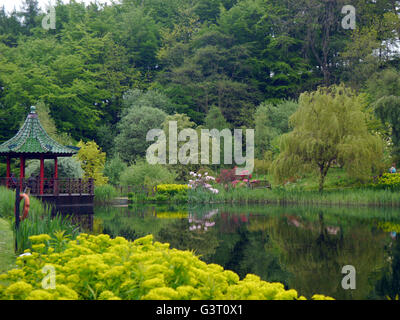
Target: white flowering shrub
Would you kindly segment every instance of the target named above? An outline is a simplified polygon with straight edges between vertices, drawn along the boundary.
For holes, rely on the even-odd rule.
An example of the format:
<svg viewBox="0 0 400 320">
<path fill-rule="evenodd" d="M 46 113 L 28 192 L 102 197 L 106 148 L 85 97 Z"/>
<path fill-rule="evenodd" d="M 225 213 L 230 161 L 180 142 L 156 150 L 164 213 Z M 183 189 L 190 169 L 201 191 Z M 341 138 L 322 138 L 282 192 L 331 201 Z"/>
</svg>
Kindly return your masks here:
<svg viewBox="0 0 400 320">
<path fill-rule="evenodd" d="M 193 177 L 189 182 L 188 187 L 192 189 L 202 188 L 206 189 L 215 194 L 219 194 L 219 190 L 213 187 L 212 183 L 216 181 L 215 177 L 208 175 L 208 172 L 206 172 L 202 175 L 201 173 L 191 172 L 190 171 L 190 176 Z"/>
</svg>

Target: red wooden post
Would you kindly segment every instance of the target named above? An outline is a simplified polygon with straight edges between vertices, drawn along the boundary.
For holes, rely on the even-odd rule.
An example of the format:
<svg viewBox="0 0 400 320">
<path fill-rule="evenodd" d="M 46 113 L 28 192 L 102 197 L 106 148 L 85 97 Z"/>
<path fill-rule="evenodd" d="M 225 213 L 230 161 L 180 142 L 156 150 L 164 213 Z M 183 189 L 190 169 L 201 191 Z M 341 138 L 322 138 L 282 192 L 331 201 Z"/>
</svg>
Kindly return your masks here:
<svg viewBox="0 0 400 320">
<path fill-rule="evenodd" d="M 20 188 L 22 192 L 23 189 L 23 182 L 25 175 L 25 159 L 22 155 L 20 158 Z"/>
<path fill-rule="evenodd" d="M 10 168 L 10 158 L 11 157 L 7 156 L 7 162 L 6 177 L 6 187 L 9 188 L 10 176 L 11 171 Z"/>
<path fill-rule="evenodd" d="M 58 179 L 58 161 L 57 156 L 54 160 L 54 179 Z"/>
<path fill-rule="evenodd" d="M 54 187 L 53 193 L 54 195 L 58 195 L 58 161 L 57 156 L 54 160 L 54 182 L 53 189 Z"/>
<path fill-rule="evenodd" d="M 40 157 L 40 195 L 43 195 L 44 191 L 44 158 L 42 154 Z"/>
</svg>

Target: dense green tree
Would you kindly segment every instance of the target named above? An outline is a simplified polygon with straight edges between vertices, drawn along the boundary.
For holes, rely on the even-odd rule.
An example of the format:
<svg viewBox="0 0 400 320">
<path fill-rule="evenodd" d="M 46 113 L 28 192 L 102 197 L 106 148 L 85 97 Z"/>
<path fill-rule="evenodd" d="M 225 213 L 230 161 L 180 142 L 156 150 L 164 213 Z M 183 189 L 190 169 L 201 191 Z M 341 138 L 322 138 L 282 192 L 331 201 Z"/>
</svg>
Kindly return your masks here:
<svg viewBox="0 0 400 320">
<path fill-rule="evenodd" d="M 254 113 L 262 101 L 274 105 L 285 99 L 297 99 L 302 92 L 315 90 L 318 84 L 327 85 L 344 81 L 357 90 L 363 90 L 371 74 L 389 66 L 398 70 L 399 61 L 394 46 L 399 36 L 400 22 L 398 15 L 399 1 L 370 0 L 355 0 L 353 4 L 357 11 L 357 30 L 344 30 L 341 26 L 343 0 L 318 1 L 311 0 L 198 0 L 194 2 L 190 0 L 129 0 L 108 4 L 56 1 L 56 30 L 44 30 L 40 24 L 47 12 L 40 12 L 36 0 L 26 0 L 22 8 L 8 13 L 0 7 L 0 138 L 2 142 L 16 133 L 30 106 L 42 100 L 49 108 L 49 113 L 54 120 L 58 136 L 68 132 L 74 140 L 96 139 L 107 152 L 112 151 L 112 142 L 118 132 L 117 123 L 124 114 L 124 97 L 136 90 L 140 91 L 140 104 L 161 109 L 168 114 L 185 114 L 198 125 L 203 125 L 212 106 L 217 106 L 230 127 L 254 127 Z"/>
<path fill-rule="evenodd" d="M 76 145 L 80 148 L 78 153 L 74 156 L 80 161 L 82 168 L 84 172 L 84 178 L 93 178 L 95 186 L 100 186 L 105 184 L 108 182 L 108 178 L 104 176 L 103 172 L 106 160 L 106 155 L 99 147 L 94 141 L 90 141 L 86 142 L 81 141 Z"/>
<path fill-rule="evenodd" d="M 40 9 L 39 10 L 38 1 L 36 0 L 24 0 L 22 4 L 22 10 L 20 11 L 20 15 L 22 19 L 22 23 L 26 33 L 29 34 L 31 30 L 37 26 L 36 18 L 38 17 Z"/>
<path fill-rule="evenodd" d="M 123 100 L 123 108 L 122 113 L 124 114 L 130 108 L 148 107 L 160 109 L 161 110 L 168 114 L 173 114 L 175 110 L 173 105 L 169 98 L 162 93 L 154 89 L 152 89 L 145 91 L 138 89 L 131 89 L 124 93 Z"/>
<path fill-rule="evenodd" d="M 374 171 L 378 169 L 383 153 L 383 144 L 381 138 L 368 132 L 367 117 L 363 111 L 364 105 L 362 98 L 349 89 L 342 85 L 325 88 L 320 88 L 314 92 L 302 94 L 299 99 L 299 109 L 291 116 L 290 121 L 293 131 L 282 136 L 281 143 L 281 152 L 273 164 L 275 177 L 281 181 L 303 171 L 313 171 L 318 173 L 319 179 L 319 191 L 323 190 L 325 178 L 329 169 L 336 164 L 343 165 L 349 175 L 364 180 L 368 179 Z"/>
<path fill-rule="evenodd" d="M 273 141 L 279 136 L 289 131 L 289 117 L 297 110 L 298 106 L 297 102 L 290 100 L 286 100 L 277 104 L 263 103 L 258 107 L 254 115 L 255 131 L 255 144 L 256 156 L 260 159 L 264 159 L 264 153 L 268 151 L 276 151 L 274 148 Z"/>
<path fill-rule="evenodd" d="M 167 115 L 161 109 L 145 106 L 141 107 L 130 108 L 122 118 L 118 125 L 119 134 L 116 137 L 114 141 L 115 146 L 115 150 L 121 157 L 124 161 L 131 162 L 140 157 L 145 157 L 147 148 L 153 143 L 146 141 L 147 132 L 152 129 L 160 129 Z"/>
<path fill-rule="evenodd" d="M 230 127 L 228 123 L 222 113 L 220 109 L 216 106 L 211 106 L 211 107 L 208 112 L 206 118 L 205 117 L 204 127 L 211 130 L 211 129 L 215 129 L 222 130 Z"/>
<path fill-rule="evenodd" d="M 387 69 L 375 74 L 367 81 L 368 91 L 373 107 L 377 116 L 388 129 L 391 134 L 393 145 L 393 153 L 396 159 L 399 159 L 400 155 L 400 129 L 399 125 L 400 113 L 400 73 L 394 69 Z"/>
<path fill-rule="evenodd" d="M 123 171 L 127 169 L 127 164 L 120 158 L 118 154 L 113 157 L 114 158 L 108 159 L 107 160 L 104 170 L 104 174 L 108 177 L 109 181 L 112 185 L 119 185 L 120 183 L 120 177 Z"/>
</svg>

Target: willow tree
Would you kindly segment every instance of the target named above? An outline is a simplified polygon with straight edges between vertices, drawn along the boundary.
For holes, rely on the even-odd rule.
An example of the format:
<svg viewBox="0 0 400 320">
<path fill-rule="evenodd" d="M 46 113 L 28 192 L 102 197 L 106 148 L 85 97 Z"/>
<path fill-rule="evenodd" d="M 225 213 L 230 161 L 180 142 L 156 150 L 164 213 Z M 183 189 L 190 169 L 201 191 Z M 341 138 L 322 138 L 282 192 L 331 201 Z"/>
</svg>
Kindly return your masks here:
<svg viewBox="0 0 400 320">
<path fill-rule="evenodd" d="M 363 98 L 342 85 L 336 86 L 322 87 L 314 92 L 304 92 L 299 99 L 299 108 L 290 118 L 290 124 L 293 130 L 281 137 L 280 146 L 281 152 L 273 164 L 275 177 L 281 182 L 285 179 L 303 172 L 312 171 L 319 173 L 319 190 L 322 192 L 326 175 L 333 165 L 338 164 L 344 167 L 349 176 L 365 180 L 369 178 L 373 172 L 379 168 L 383 153 L 383 144 L 380 138 L 370 132 L 367 127 L 367 114 L 363 112 L 364 106 Z"/>
</svg>

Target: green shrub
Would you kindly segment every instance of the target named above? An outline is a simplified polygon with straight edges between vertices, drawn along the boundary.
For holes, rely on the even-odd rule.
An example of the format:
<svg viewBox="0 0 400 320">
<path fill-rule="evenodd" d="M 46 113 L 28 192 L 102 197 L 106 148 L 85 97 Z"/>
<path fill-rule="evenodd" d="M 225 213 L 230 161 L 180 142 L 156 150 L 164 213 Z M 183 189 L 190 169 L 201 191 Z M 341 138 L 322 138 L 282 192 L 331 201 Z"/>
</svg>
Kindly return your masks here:
<svg viewBox="0 0 400 320">
<path fill-rule="evenodd" d="M 187 193 L 188 187 L 187 185 L 177 184 L 160 184 L 162 185 L 157 185 L 157 193 L 164 194 L 171 196 L 176 196 L 174 195 L 181 194 L 186 195 Z"/>
<path fill-rule="evenodd" d="M 385 189 L 396 190 L 400 190 L 400 174 L 394 173 L 385 173 L 380 177 L 378 178 L 377 182 L 372 184 L 372 187 L 376 189 Z"/>
<path fill-rule="evenodd" d="M 215 264 L 207 264 L 195 256 L 193 252 L 170 249 L 167 243 L 153 242 L 153 236 L 149 235 L 131 242 L 121 237 L 113 239 L 104 234 L 96 236 L 84 234 L 79 235 L 76 240 L 68 241 L 61 252 L 56 252 L 52 243 L 52 238 L 44 234 L 30 239 L 33 243 L 31 254 L 17 258 L 18 269 L 14 269 L 0 276 L 0 283 L 7 283 L 0 286 L 0 299 L 33 300 L 51 299 L 118 300 L 150 300 L 233 299 L 253 299 L 285 300 L 306 299 L 293 290 L 285 290 L 282 283 L 269 283 L 252 274 L 248 274 L 242 281 L 236 273 Z M 42 289 L 43 268 L 47 265 L 52 265 L 56 271 L 56 289 L 48 290 Z M 321 295 L 314 295 L 313 299 L 330 299 Z"/>
<path fill-rule="evenodd" d="M 114 157 L 111 160 L 107 161 L 104 169 L 104 173 L 109 179 L 109 183 L 113 185 L 117 185 L 120 184 L 120 177 L 123 171 L 127 169 L 127 165 L 118 155 Z"/>
<path fill-rule="evenodd" d="M 59 157 L 58 160 L 58 178 L 82 178 L 84 174 L 81 164 L 79 160 L 75 159 L 75 157 Z M 30 177 L 31 175 L 38 176 L 40 172 L 40 160 L 30 160 L 27 162 L 26 173 L 26 177 Z M 50 177 L 54 176 L 54 160 L 44 160 L 44 172 L 45 176 Z"/>
<path fill-rule="evenodd" d="M 165 166 L 158 164 L 150 164 L 143 160 L 140 160 L 123 171 L 121 175 L 120 180 L 121 185 L 126 186 L 132 186 L 140 188 L 142 185 L 149 186 L 154 186 L 159 184 L 168 183 L 174 183 L 176 176 L 176 174 L 168 170 Z"/>
</svg>

